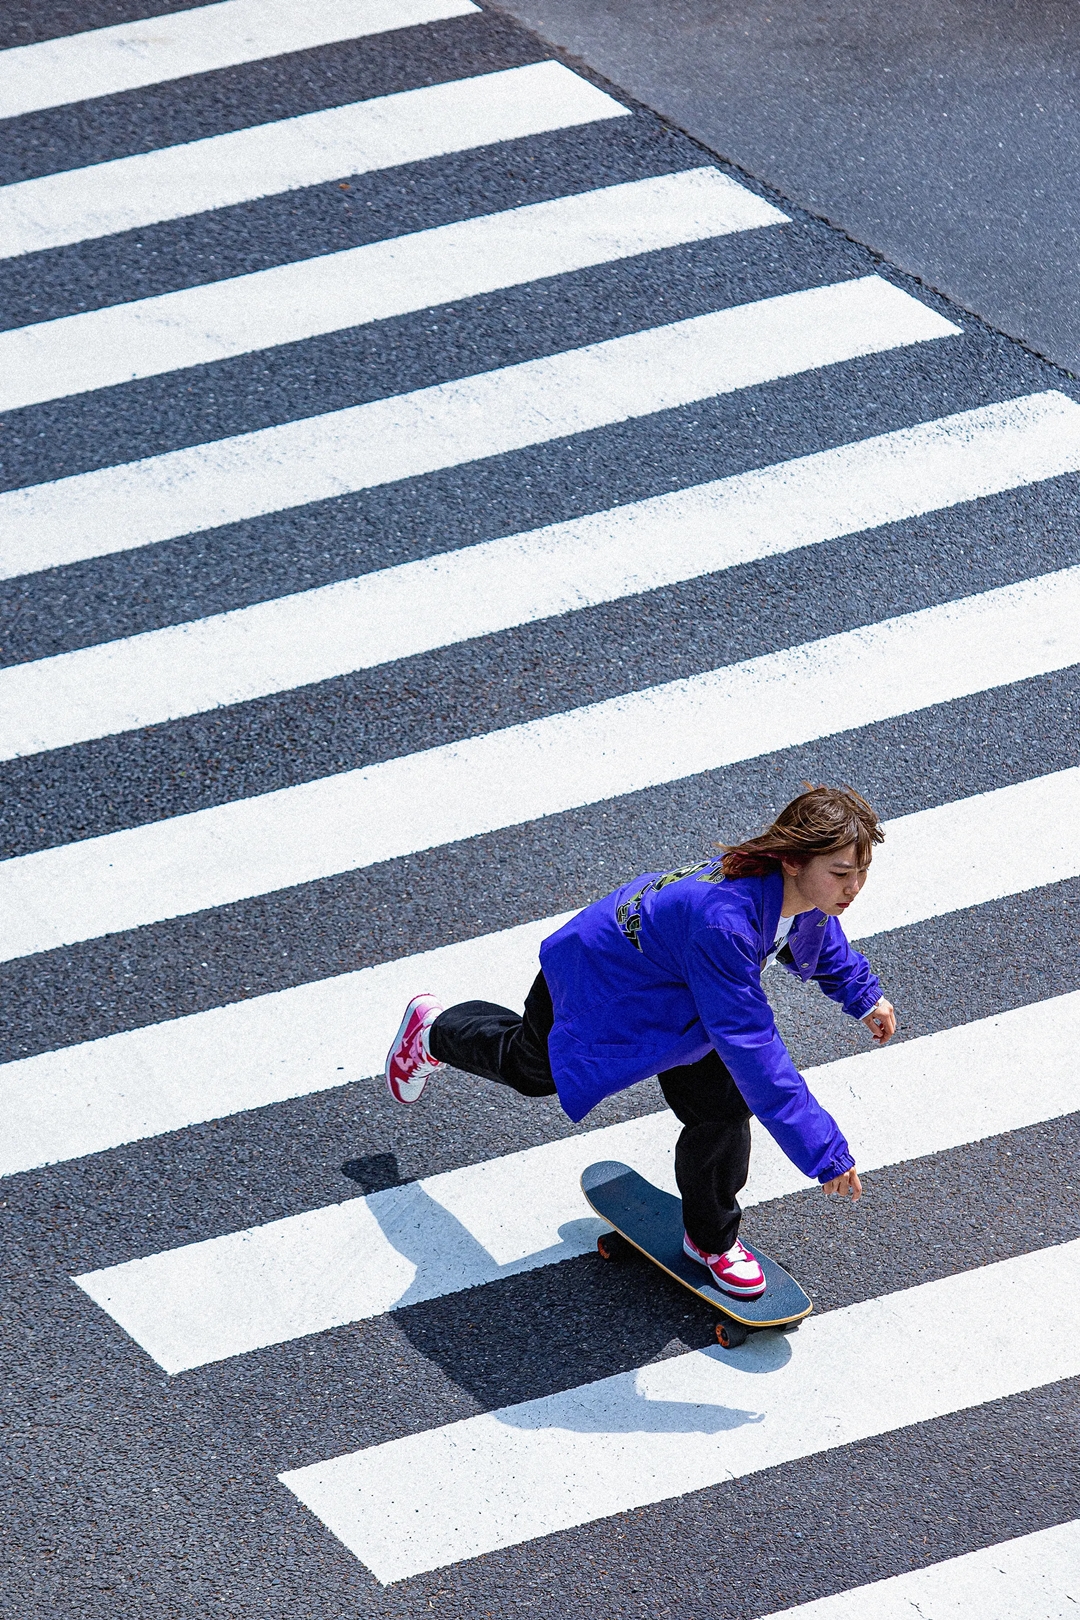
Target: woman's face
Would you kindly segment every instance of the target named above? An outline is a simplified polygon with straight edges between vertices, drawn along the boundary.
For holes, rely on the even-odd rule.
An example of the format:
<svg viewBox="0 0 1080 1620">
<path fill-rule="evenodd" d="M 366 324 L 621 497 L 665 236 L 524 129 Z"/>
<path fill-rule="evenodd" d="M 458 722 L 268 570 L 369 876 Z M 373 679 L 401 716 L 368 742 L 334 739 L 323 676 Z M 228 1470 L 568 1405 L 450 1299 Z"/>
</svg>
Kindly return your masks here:
<svg viewBox="0 0 1080 1620">
<path fill-rule="evenodd" d="M 786 860 L 781 862 L 785 878 L 785 902 L 790 896 L 807 909 L 818 909 L 827 915 L 840 916 L 858 895 L 868 875 L 869 865 L 860 866 L 857 859 L 856 846 L 852 845 L 830 854 L 814 856 L 800 866 Z"/>
</svg>

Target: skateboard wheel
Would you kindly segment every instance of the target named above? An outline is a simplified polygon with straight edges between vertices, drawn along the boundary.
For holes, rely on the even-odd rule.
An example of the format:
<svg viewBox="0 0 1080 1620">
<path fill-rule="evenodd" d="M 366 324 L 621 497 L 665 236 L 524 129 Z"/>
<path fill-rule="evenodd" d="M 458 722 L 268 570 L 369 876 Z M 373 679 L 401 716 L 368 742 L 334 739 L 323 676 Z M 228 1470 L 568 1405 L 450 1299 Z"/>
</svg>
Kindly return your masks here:
<svg viewBox="0 0 1080 1620">
<path fill-rule="evenodd" d="M 735 1322 L 726 1320 L 717 1323 L 715 1330 L 717 1341 L 725 1349 L 735 1348 L 745 1343 L 749 1335 L 747 1329 Z"/>
<path fill-rule="evenodd" d="M 632 1247 L 621 1235 L 615 1232 L 609 1232 L 600 1235 L 597 1240 L 597 1251 L 604 1260 L 620 1262 L 629 1258 Z"/>
</svg>

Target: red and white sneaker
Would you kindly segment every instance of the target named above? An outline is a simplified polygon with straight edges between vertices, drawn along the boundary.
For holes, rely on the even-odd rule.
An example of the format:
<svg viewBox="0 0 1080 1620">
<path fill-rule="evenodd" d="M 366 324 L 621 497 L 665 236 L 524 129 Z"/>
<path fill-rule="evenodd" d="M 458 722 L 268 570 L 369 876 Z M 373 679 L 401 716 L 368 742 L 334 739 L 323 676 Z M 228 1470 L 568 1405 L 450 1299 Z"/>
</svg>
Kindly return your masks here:
<svg viewBox="0 0 1080 1620">
<path fill-rule="evenodd" d="M 386 1083 L 391 1095 L 400 1103 L 413 1103 L 420 1097 L 429 1078 L 441 1065 L 429 1052 L 427 1037 L 430 1026 L 443 1009 L 430 994 L 420 994 L 409 1002 L 395 1038 L 387 1055 L 385 1070 Z"/>
<path fill-rule="evenodd" d="M 683 1249 L 686 1255 L 702 1264 L 709 1270 L 717 1288 L 732 1297 L 749 1300 L 758 1298 L 765 1292 L 766 1280 L 760 1264 L 751 1252 L 738 1240 L 723 1254 L 708 1253 L 697 1246 L 684 1231 Z"/>
</svg>

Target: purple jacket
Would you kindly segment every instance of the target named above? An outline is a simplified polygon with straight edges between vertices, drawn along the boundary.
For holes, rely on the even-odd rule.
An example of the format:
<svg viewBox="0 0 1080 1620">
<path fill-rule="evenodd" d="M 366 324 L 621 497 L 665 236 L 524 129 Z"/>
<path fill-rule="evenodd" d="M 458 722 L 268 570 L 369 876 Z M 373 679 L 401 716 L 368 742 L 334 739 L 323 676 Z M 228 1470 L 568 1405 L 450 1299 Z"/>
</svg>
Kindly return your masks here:
<svg viewBox="0 0 1080 1620">
<path fill-rule="evenodd" d="M 852 1166 L 854 1161 L 839 1127 L 810 1093 L 782 1041 L 761 984 L 761 970 L 776 935 L 784 884 L 780 872 L 761 878 L 723 879 L 718 859 L 663 874 L 645 874 L 593 904 L 543 942 L 539 959 L 552 996 L 555 1018 L 548 1045 L 553 1075 L 565 1113 L 578 1122 L 603 1098 L 663 1070 L 696 1062 L 713 1047 L 728 1067 L 749 1107 L 801 1172 L 824 1183 Z M 796 918 L 779 961 L 804 981 L 812 978 L 853 1017 L 862 1018 L 878 1000 L 882 990 L 866 959 L 851 947 L 838 921 L 813 910 Z"/>
</svg>

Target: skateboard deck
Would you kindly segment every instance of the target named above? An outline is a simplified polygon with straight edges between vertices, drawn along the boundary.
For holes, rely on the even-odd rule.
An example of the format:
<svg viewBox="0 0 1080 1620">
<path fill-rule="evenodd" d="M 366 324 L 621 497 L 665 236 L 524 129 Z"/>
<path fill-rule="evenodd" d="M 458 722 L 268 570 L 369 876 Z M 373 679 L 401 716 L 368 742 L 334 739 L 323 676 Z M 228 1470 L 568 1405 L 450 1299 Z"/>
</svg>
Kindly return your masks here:
<svg viewBox="0 0 1080 1620">
<path fill-rule="evenodd" d="M 740 1300 L 722 1293 L 709 1282 L 707 1270 L 684 1255 L 682 1207 L 679 1198 L 661 1190 L 624 1164 L 607 1160 L 587 1167 L 581 1177 L 581 1188 L 592 1209 L 615 1230 L 598 1238 L 598 1252 L 606 1259 L 621 1259 L 636 1250 L 723 1315 L 716 1329 L 718 1341 L 727 1349 L 742 1343 L 750 1332 L 771 1328 L 790 1329 L 813 1310 L 812 1301 L 796 1281 L 780 1265 L 756 1249 L 752 1249 L 766 1276 L 766 1290 L 757 1300 Z M 624 1249 L 619 1240 L 633 1248 Z"/>
</svg>

